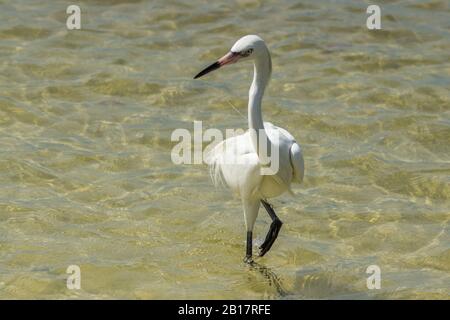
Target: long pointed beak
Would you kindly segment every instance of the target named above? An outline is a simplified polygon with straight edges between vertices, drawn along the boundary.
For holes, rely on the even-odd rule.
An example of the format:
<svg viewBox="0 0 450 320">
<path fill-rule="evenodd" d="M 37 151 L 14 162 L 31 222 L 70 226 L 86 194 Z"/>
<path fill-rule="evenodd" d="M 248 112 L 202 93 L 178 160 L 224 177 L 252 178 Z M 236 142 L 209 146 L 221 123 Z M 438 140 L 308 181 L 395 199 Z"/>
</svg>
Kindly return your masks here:
<svg viewBox="0 0 450 320">
<path fill-rule="evenodd" d="M 194 79 L 196 79 L 221 67 L 225 65 L 234 63 L 238 61 L 240 57 L 241 56 L 237 53 L 233 52 L 228 52 L 228 53 L 218 60 L 204 69 L 195 76 L 194 75 Z"/>
</svg>

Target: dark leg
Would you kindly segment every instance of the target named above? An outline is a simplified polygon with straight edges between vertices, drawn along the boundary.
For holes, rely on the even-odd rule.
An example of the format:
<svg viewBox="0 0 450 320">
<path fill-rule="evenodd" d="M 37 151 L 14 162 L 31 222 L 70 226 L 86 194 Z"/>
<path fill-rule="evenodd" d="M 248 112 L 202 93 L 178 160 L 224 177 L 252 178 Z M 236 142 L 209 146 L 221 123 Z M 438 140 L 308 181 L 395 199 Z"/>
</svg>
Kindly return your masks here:
<svg viewBox="0 0 450 320">
<path fill-rule="evenodd" d="M 250 264 L 254 263 L 253 262 L 252 255 L 252 231 L 247 231 L 247 236 L 246 251 L 246 255 L 244 259 L 244 262 Z"/>
<path fill-rule="evenodd" d="M 259 256 L 263 256 L 268 252 L 275 241 L 281 228 L 282 224 L 281 220 L 279 219 L 275 213 L 275 212 L 270 204 L 263 200 L 261 200 L 261 202 L 265 208 L 272 220 L 269 230 L 263 243 L 260 247 L 261 252 L 260 250 Z"/>
</svg>

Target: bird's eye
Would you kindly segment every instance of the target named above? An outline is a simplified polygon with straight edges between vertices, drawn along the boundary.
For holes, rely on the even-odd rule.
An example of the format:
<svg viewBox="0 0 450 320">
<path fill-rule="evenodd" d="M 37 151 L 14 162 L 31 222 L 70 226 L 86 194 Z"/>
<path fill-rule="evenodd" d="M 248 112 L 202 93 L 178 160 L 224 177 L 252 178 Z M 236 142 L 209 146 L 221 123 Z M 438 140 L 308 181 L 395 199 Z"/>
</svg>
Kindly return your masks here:
<svg viewBox="0 0 450 320">
<path fill-rule="evenodd" d="M 247 50 L 246 50 L 242 52 L 241 51 L 241 56 L 246 57 L 250 55 L 253 51 L 253 49 L 251 48 Z"/>
</svg>

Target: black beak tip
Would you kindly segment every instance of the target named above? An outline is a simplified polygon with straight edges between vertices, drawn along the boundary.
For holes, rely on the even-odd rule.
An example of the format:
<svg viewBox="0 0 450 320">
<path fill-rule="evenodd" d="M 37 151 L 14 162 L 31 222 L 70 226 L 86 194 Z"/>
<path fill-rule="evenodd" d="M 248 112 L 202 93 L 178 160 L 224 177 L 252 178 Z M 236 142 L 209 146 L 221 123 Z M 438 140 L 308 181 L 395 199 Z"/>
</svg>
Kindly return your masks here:
<svg viewBox="0 0 450 320">
<path fill-rule="evenodd" d="M 195 74 L 194 79 L 196 79 L 206 74 L 219 68 L 220 67 L 220 63 L 218 62 L 214 62 L 214 63 L 207 67 L 201 71 L 196 75 Z"/>
</svg>

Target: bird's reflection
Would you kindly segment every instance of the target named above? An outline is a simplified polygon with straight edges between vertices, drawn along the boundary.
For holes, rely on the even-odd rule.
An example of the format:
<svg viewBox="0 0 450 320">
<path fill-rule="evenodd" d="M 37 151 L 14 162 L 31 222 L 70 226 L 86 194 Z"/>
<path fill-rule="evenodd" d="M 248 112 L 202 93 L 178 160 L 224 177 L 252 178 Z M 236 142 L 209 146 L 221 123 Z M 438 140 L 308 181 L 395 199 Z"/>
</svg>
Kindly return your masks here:
<svg viewBox="0 0 450 320">
<path fill-rule="evenodd" d="M 283 284 L 281 280 L 276 274 L 274 271 L 267 267 L 254 261 L 252 261 L 249 265 L 250 268 L 260 273 L 268 282 L 269 286 L 273 286 L 276 290 L 277 294 L 281 297 L 284 297 L 290 294 L 283 286 Z"/>
</svg>

